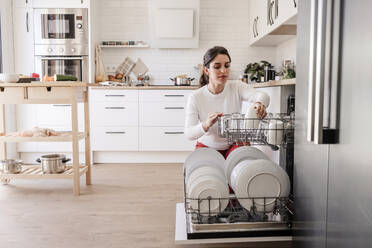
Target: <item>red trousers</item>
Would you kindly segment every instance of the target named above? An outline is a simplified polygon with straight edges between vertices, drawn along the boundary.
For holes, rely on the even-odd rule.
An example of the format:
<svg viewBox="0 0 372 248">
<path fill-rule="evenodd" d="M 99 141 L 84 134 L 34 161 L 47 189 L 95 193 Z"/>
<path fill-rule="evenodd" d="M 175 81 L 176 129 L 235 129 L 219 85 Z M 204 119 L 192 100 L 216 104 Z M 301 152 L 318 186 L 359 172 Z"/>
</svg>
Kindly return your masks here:
<svg viewBox="0 0 372 248">
<path fill-rule="evenodd" d="M 241 146 L 248 145 L 250 144 L 234 144 L 232 145 L 227 149 L 225 150 L 218 150 L 218 152 L 219 152 L 224 156 L 225 160 L 231 152 L 237 148 Z M 197 142 L 195 148 L 196 149 L 205 147 L 209 147 L 199 142 Z"/>
</svg>

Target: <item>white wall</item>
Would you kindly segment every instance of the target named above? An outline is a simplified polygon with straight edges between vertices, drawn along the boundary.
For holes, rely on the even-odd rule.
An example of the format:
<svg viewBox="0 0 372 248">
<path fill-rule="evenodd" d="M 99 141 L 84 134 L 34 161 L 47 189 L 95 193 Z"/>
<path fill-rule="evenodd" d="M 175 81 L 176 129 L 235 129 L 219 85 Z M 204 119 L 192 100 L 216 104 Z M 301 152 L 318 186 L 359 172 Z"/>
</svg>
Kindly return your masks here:
<svg viewBox="0 0 372 248">
<path fill-rule="evenodd" d="M 230 79 L 237 79 L 243 71 L 248 63 L 262 60 L 266 60 L 275 63 L 276 49 L 271 47 L 249 47 L 249 33 L 248 0 L 235 0 L 231 1 L 221 0 L 201 0 L 200 21 L 200 47 L 197 49 L 158 49 L 148 48 L 144 49 L 124 48 L 106 49 L 102 52 L 105 65 L 118 65 L 128 56 L 134 60 L 139 56 L 149 68 L 149 73 L 152 77 L 155 84 L 172 84 L 168 77 L 173 77 L 179 74 L 187 74 L 193 77 L 199 76 L 197 69 L 192 68 L 202 62 L 202 58 L 207 49 L 217 45 L 225 46 L 229 51 L 232 58 L 232 66 Z M 109 0 L 101 1 L 95 0 L 94 7 L 98 9 L 95 23 L 93 28 L 99 30 L 96 37 L 98 42 L 105 40 L 140 40 L 149 41 L 149 14 L 148 4 L 150 0 Z"/>
<path fill-rule="evenodd" d="M 291 60 L 295 62 L 295 66 L 296 64 L 296 37 L 295 37 L 280 44 L 276 47 L 276 56 L 275 65 L 276 65 L 275 69 L 278 71 L 282 69 L 281 66 L 283 61 L 286 60 Z"/>
</svg>

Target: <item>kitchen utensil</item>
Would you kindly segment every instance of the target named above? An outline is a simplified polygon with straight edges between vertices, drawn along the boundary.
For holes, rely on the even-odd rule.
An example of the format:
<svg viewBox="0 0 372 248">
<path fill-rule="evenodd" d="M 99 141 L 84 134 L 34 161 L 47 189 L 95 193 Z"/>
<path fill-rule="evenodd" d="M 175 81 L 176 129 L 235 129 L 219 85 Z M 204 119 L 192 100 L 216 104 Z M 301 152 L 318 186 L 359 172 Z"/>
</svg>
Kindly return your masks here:
<svg viewBox="0 0 372 248">
<path fill-rule="evenodd" d="M 196 78 L 180 77 L 176 77 L 174 78 L 170 78 L 170 80 L 174 82 L 176 86 L 190 86 L 192 81 Z"/>
<path fill-rule="evenodd" d="M 143 75 L 147 73 L 148 72 L 148 68 L 143 62 L 140 58 L 137 58 L 137 60 L 133 68 L 132 69 L 132 73 L 134 73 L 138 78 L 141 75 Z"/>
<path fill-rule="evenodd" d="M 278 197 L 288 197 L 290 190 L 290 183 L 289 178 L 285 171 L 279 166 L 269 160 L 261 159 L 255 160 L 242 160 L 233 170 L 231 176 L 231 185 L 241 205 L 249 211 L 254 204 L 257 212 L 267 212 L 273 211 Z M 248 197 L 258 197 L 255 199 L 242 199 Z"/>
<path fill-rule="evenodd" d="M 240 162 L 244 160 L 267 159 L 269 159 L 266 154 L 257 148 L 249 146 L 242 146 L 232 151 L 228 156 L 224 164 L 225 174 L 226 177 L 229 182 L 230 185 L 231 183 L 230 178 L 232 171 L 236 165 Z"/>
<path fill-rule="evenodd" d="M 20 75 L 18 74 L 2 73 L 0 75 L 0 81 L 8 83 L 14 83 L 18 82 Z"/>
<path fill-rule="evenodd" d="M 1 160 L 0 163 L 0 169 L 1 169 L 3 174 L 17 174 L 21 172 L 22 168 L 22 164 L 23 164 L 21 160 L 7 159 L 5 160 Z"/>
<path fill-rule="evenodd" d="M 224 171 L 224 164 L 225 160 L 223 156 L 217 151 L 213 149 L 209 148 L 199 148 L 191 153 L 186 159 L 184 163 L 185 178 L 186 177 L 187 179 L 189 175 L 202 164 L 206 164 L 211 165 L 221 170 L 222 171 Z"/>
<path fill-rule="evenodd" d="M 66 166 L 66 162 L 70 161 L 72 159 L 66 159 L 65 155 L 61 154 L 47 154 L 49 155 L 44 155 L 37 159 L 36 162 L 41 163 L 42 170 L 44 174 L 52 174 L 61 173 L 65 171 Z"/>
</svg>

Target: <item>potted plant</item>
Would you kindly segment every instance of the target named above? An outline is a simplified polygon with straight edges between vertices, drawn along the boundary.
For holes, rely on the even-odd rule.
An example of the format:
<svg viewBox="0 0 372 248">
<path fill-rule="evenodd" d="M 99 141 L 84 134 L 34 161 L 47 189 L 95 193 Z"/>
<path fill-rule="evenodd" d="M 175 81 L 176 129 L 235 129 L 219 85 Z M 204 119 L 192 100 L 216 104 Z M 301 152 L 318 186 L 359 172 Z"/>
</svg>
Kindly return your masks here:
<svg viewBox="0 0 372 248">
<path fill-rule="evenodd" d="M 247 65 L 244 71 L 245 74 L 248 74 L 251 81 L 260 82 L 262 81 L 261 78 L 264 77 L 264 70 L 265 66 L 271 66 L 271 64 L 269 62 L 265 61 L 259 61 L 261 62 L 250 63 Z"/>
</svg>

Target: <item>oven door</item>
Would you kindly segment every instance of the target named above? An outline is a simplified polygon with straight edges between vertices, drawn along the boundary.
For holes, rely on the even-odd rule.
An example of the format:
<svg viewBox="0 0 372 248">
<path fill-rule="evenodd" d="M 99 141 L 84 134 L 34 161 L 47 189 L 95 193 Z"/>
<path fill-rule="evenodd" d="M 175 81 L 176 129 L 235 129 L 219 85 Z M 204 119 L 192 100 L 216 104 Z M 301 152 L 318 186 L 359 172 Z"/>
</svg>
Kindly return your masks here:
<svg viewBox="0 0 372 248">
<path fill-rule="evenodd" d="M 35 44 L 88 44 L 88 28 L 87 9 L 35 9 L 34 13 L 35 35 Z"/>
<path fill-rule="evenodd" d="M 43 79 L 45 75 L 52 76 L 56 74 L 71 75 L 77 77 L 78 81 L 88 82 L 88 56 L 70 57 L 56 57 L 40 56 L 36 56 L 36 71 L 41 75 L 41 79 Z"/>
</svg>

